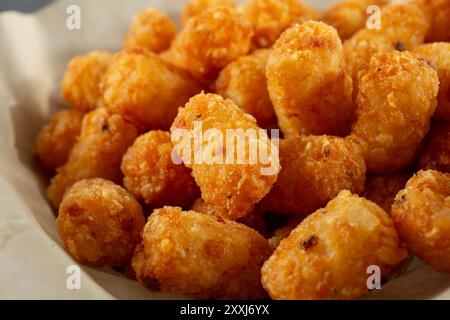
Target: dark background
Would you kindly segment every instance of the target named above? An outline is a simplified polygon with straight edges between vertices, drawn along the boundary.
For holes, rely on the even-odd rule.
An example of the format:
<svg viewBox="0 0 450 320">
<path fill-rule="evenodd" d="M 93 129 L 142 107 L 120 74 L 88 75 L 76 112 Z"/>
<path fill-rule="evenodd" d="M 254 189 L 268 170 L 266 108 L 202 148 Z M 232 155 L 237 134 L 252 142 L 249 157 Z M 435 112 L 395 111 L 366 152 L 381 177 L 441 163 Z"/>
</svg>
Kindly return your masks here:
<svg viewBox="0 0 450 320">
<path fill-rule="evenodd" d="M 53 1 L 54 0 L 0 0 L 0 12 L 2 11 L 13 10 L 24 12 L 32 12 L 36 10 Z"/>
</svg>

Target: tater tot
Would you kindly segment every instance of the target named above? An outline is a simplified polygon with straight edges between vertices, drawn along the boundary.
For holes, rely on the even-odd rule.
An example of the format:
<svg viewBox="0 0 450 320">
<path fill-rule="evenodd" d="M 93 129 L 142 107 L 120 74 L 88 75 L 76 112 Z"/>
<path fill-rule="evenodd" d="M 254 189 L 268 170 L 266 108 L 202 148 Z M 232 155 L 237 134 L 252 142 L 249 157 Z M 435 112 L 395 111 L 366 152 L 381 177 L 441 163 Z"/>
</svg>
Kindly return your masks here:
<svg viewBox="0 0 450 320">
<path fill-rule="evenodd" d="M 301 221 L 302 220 L 297 217 L 295 217 L 285 225 L 275 230 L 272 236 L 268 239 L 269 245 L 272 249 L 273 250 L 275 250 L 279 245 L 281 241 L 289 236 L 290 232 L 294 229 L 299 225 Z"/>
<path fill-rule="evenodd" d="M 84 112 L 88 112 L 96 108 L 97 108 L 101 94 L 99 86 L 110 63 L 113 56 L 113 54 L 109 52 L 99 51 L 94 51 L 87 54 L 74 57 L 69 63 L 65 72 L 61 85 L 61 97 L 74 108 Z"/>
<path fill-rule="evenodd" d="M 178 115 L 173 124 L 171 130 L 173 144 L 186 165 L 193 169 L 192 173 L 201 191 L 201 196 L 204 201 L 218 211 L 222 216 L 234 220 L 246 216 L 261 199 L 268 193 L 275 182 L 280 169 L 278 155 L 278 149 L 268 138 L 266 131 L 259 129 L 254 118 L 243 111 L 230 100 L 226 100 L 215 94 L 200 94 L 190 99 L 184 108 L 180 108 Z M 192 150 L 185 150 L 187 146 Z"/>
<path fill-rule="evenodd" d="M 256 211 L 258 210 L 254 210 L 243 218 L 236 220 L 236 221 L 245 225 L 259 232 L 260 234 L 265 235 L 267 230 L 267 226 L 264 218 L 262 212 Z M 207 204 L 200 197 L 192 204 L 191 210 L 198 212 L 207 214 L 213 216 L 220 216 L 220 215 L 215 208 Z"/>
<path fill-rule="evenodd" d="M 200 192 L 191 174 L 191 170 L 186 167 L 182 164 L 175 164 L 172 159 L 172 152 L 173 148 L 169 132 L 159 131 L 150 131 L 136 139 L 132 146 L 128 149 L 123 158 L 121 166 L 122 172 L 124 176 L 123 182 L 126 189 L 139 200 L 143 200 L 148 205 L 153 208 L 160 208 L 166 205 L 180 206 L 186 208 L 190 206 L 195 199 L 199 196 Z"/>
<path fill-rule="evenodd" d="M 360 193 L 364 190 L 364 186 L 366 169 L 363 154 L 360 146 L 353 142 L 344 138 L 328 136 L 299 136 L 280 141 L 280 160 L 282 168 L 277 181 L 271 191 L 262 201 L 260 205 L 262 210 L 282 214 L 293 214 L 301 216 L 305 216 L 324 206 L 342 190 L 350 190 L 355 193 Z"/>
<path fill-rule="evenodd" d="M 354 299 L 359 298 L 368 292 L 367 280 L 370 275 L 367 271 L 369 266 L 374 265 L 380 268 L 382 277 L 387 274 L 406 257 L 407 253 L 405 249 L 401 247 L 397 233 L 390 218 L 381 208 L 369 201 L 352 194 L 348 191 L 343 191 L 324 208 L 319 210 L 302 221 L 278 247 L 262 268 L 262 283 L 272 299 Z"/>
<path fill-rule="evenodd" d="M 356 33 L 354 36 L 344 43 L 344 54 L 347 68 L 354 81 L 357 81 L 359 71 L 368 64 L 373 55 L 380 53 L 387 53 L 395 50 L 402 51 L 407 50 L 411 51 L 423 43 L 426 34 L 429 29 L 429 24 L 423 11 L 416 5 L 412 3 L 402 2 L 395 2 L 387 5 L 381 10 L 381 24 L 378 30 L 375 25 L 373 29 L 365 28 Z"/>
<path fill-rule="evenodd" d="M 120 165 L 123 155 L 127 149 L 133 142 L 137 136 L 137 130 L 132 124 L 128 123 L 119 115 L 111 115 L 105 108 L 100 108 L 90 112 L 83 118 L 80 136 L 70 152 L 68 160 L 66 164 L 58 168 L 56 176 L 52 179 L 50 185 L 47 190 L 47 196 L 54 207 L 58 208 L 64 194 L 68 187 L 80 180 L 90 178 L 103 178 L 117 183 L 121 183 L 122 177 L 120 170 Z"/>
<path fill-rule="evenodd" d="M 177 31 L 174 23 L 170 18 L 160 11 L 150 8 L 148 8 L 140 12 L 133 17 L 132 23 L 124 41 L 124 47 L 126 50 L 145 49 L 157 53 L 167 50 L 170 46 L 171 42 L 175 36 Z"/>
<path fill-rule="evenodd" d="M 399 192 L 392 207 L 392 215 L 397 229 L 402 239 L 406 242 L 408 249 L 435 269 L 444 272 L 450 273 L 450 174 L 446 174 L 431 170 L 419 172 L 412 178 L 408 182 L 405 189 Z"/>
<path fill-rule="evenodd" d="M 411 53 L 394 51 L 393 53 L 374 55 L 369 64 L 360 74 L 358 89 L 356 93 L 356 120 L 353 126 L 352 135 L 364 145 L 366 165 L 369 172 L 378 174 L 398 171 L 411 165 L 416 156 L 421 143 L 430 128 L 430 119 L 436 108 L 439 83 L 436 71 L 425 62 L 415 58 Z"/>
<path fill-rule="evenodd" d="M 426 139 L 425 146 L 421 153 L 420 157 L 419 166 L 421 169 L 432 170 L 436 170 L 445 173 L 450 173 L 450 123 L 441 123 L 437 124 L 434 124 L 429 134 Z"/>
<path fill-rule="evenodd" d="M 268 90 L 278 118 L 278 123 L 285 137 L 290 137 L 300 134 L 314 134 L 345 135 L 349 133 L 353 113 L 352 98 L 352 87 L 351 78 L 345 73 L 342 45 L 338 35 L 335 29 L 323 23 L 314 21 L 309 21 L 301 25 L 296 25 L 285 31 L 277 41 L 273 50 L 270 54 L 266 68 L 266 73 L 268 81 Z"/>
<path fill-rule="evenodd" d="M 177 36 L 173 42 L 170 51 L 170 62 L 179 67 L 187 70 L 197 78 L 208 82 L 214 80 L 222 68 L 239 57 L 247 54 L 250 49 L 251 38 L 253 33 L 250 23 L 242 18 L 234 9 L 226 6 L 214 6 L 200 13 L 199 15 L 190 19 L 184 28 Z"/>
<path fill-rule="evenodd" d="M 132 122 L 140 128 L 168 130 L 176 115 L 178 107 L 184 105 L 191 96 L 201 91 L 202 86 L 189 75 L 181 70 L 166 63 L 155 54 L 147 51 L 136 50 L 129 52 L 121 52 L 115 55 L 105 75 L 102 85 L 104 105 L 111 111 L 119 114 L 127 120 Z"/>
<path fill-rule="evenodd" d="M 192 204 L 191 210 L 201 213 L 203 213 L 212 216 L 220 216 L 217 212 L 215 208 L 210 205 L 207 204 L 203 199 L 199 198 Z"/>
<path fill-rule="evenodd" d="M 373 202 L 379 206 L 389 214 L 391 211 L 391 207 L 398 192 L 404 188 L 410 176 L 409 174 L 400 172 L 400 173 L 389 174 L 385 175 L 373 175 L 369 176 L 366 180 L 365 189 L 363 195 L 363 197 Z"/>
<path fill-rule="evenodd" d="M 51 119 L 40 131 L 36 139 L 34 154 L 36 161 L 42 168 L 48 172 L 53 172 L 57 167 L 61 166 L 67 162 L 68 156 L 71 149 L 75 143 L 81 129 L 81 124 L 84 113 L 78 110 L 63 110 L 56 113 Z"/>
<path fill-rule="evenodd" d="M 185 5 L 182 10 L 181 17 L 181 21 L 182 25 L 186 25 L 189 19 L 198 15 L 207 9 L 214 6 L 227 6 L 232 8 L 236 8 L 236 2 L 233 0 L 189 0 Z"/>
<path fill-rule="evenodd" d="M 153 212 L 149 218 L 143 232 L 142 244 L 137 247 L 132 262 L 138 281 L 149 289 L 154 291 L 171 292 L 197 298 L 234 299 L 260 299 L 266 297 L 260 282 L 260 267 L 270 254 L 270 248 L 267 241 L 255 231 L 239 223 L 193 211 L 182 212 L 181 208 L 173 207 L 164 207 Z"/>
<path fill-rule="evenodd" d="M 269 49 L 262 49 L 254 52 L 250 55 L 242 57 L 231 63 L 221 71 L 215 85 L 215 90 L 224 97 L 232 100 L 246 112 L 250 114 L 256 118 L 258 125 L 264 128 L 268 128 L 276 125 L 277 120 L 274 110 L 267 88 L 267 80 L 265 72 L 266 65 L 270 51 Z"/>
<path fill-rule="evenodd" d="M 140 235 L 145 223 L 144 215 L 138 202 L 127 192 L 121 187 L 107 180 L 97 178 L 81 180 L 68 189 L 61 204 L 56 222 L 57 229 L 67 251 L 79 262 L 87 265 L 99 267 L 108 266 L 123 266 L 131 259 L 135 246 L 140 242 Z"/>
<path fill-rule="evenodd" d="M 385 6 L 390 1 L 386 0 L 344 0 L 331 6 L 325 11 L 321 17 L 322 21 L 336 28 L 342 40 L 346 40 L 365 27 L 368 19 L 368 15 L 367 10 L 370 6 L 375 5 L 379 7 Z"/>
<path fill-rule="evenodd" d="M 300 23 L 315 18 L 319 16 L 318 12 L 309 6 L 298 0 L 248 0 L 240 6 L 238 10 L 245 18 L 251 22 L 255 33 L 252 40 L 254 47 L 259 48 L 267 48 L 272 46 L 279 37 L 283 31 L 290 27 L 293 23 L 298 22 Z"/>
<path fill-rule="evenodd" d="M 450 43 L 435 43 L 423 45 L 419 47 L 415 50 L 416 55 L 431 63 L 438 73 L 440 83 L 440 87 L 438 97 L 438 106 L 434 115 L 434 118 L 443 120 L 450 121 Z"/>
<path fill-rule="evenodd" d="M 430 23 L 430 29 L 426 37 L 426 42 L 436 42 L 441 41 L 450 42 L 450 0 L 414 0 L 425 12 Z"/>
</svg>

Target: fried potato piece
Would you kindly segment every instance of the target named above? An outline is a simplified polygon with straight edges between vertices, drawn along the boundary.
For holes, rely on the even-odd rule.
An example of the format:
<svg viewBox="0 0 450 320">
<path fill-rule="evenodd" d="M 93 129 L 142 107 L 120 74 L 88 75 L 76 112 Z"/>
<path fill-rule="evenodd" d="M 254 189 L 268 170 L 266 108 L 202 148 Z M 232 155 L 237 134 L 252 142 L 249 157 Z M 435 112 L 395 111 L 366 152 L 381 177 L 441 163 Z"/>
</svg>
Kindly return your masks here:
<svg viewBox="0 0 450 320">
<path fill-rule="evenodd" d="M 405 189 L 399 192 L 392 207 L 392 215 L 397 229 L 401 237 L 406 243 L 408 248 L 421 259 L 437 270 L 444 272 L 450 273 L 450 174 L 446 174 L 431 170 L 419 172 L 412 178 L 408 182 Z"/>
<path fill-rule="evenodd" d="M 177 32 L 175 24 L 170 18 L 163 13 L 152 8 L 148 8 L 141 11 L 133 17 L 132 23 L 124 41 L 124 46 L 125 50 L 143 49 L 158 53 L 168 49 Z"/>
<path fill-rule="evenodd" d="M 284 31 L 296 22 L 301 23 L 316 18 L 320 15 L 316 10 L 299 0 L 248 0 L 237 9 L 244 17 L 252 23 L 255 34 L 252 40 L 254 48 L 268 48 L 272 46 L 282 33 Z"/>
<path fill-rule="evenodd" d="M 267 225 L 262 213 L 256 210 L 254 210 L 246 216 L 235 221 L 245 225 L 257 231 L 262 235 L 265 235 L 267 231 Z M 219 217 L 220 213 L 217 212 L 215 208 L 205 203 L 203 199 L 199 198 L 192 204 L 191 210 L 213 216 Z"/>
<path fill-rule="evenodd" d="M 107 71 L 102 84 L 103 98 L 104 105 L 111 111 L 119 114 L 127 120 L 132 122 L 140 128 L 147 129 L 155 129 L 168 130 L 177 113 L 177 108 L 187 102 L 189 98 L 202 90 L 202 85 L 185 72 L 164 62 L 156 54 L 146 51 L 136 50 L 131 52 L 121 52 L 115 55 Z"/>
<path fill-rule="evenodd" d="M 262 268 L 262 283 L 272 299 L 356 299 L 368 292 L 367 281 L 368 277 L 367 268 L 372 265 L 379 266 L 383 277 L 406 257 L 407 251 L 400 246 L 399 239 L 391 219 L 381 208 L 369 201 L 352 194 L 348 191 L 343 191 L 323 209 L 317 211 L 302 221 L 278 247 Z"/>
<path fill-rule="evenodd" d="M 58 168 L 56 176 L 52 179 L 47 191 L 47 196 L 54 207 L 58 208 L 64 194 L 68 187 L 80 180 L 91 178 L 103 178 L 117 183 L 121 183 L 122 177 L 120 170 L 120 165 L 123 155 L 127 149 L 133 142 L 137 136 L 137 130 L 132 124 L 128 123 L 119 115 L 111 115 L 105 108 L 100 108 L 90 112 L 83 118 L 80 136 L 70 152 L 68 160 L 66 164 Z"/>
<path fill-rule="evenodd" d="M 402 51 L 406 50 L 411 51 L 423 43 L 425 36 L 429 29 L 429 23 L 423 11 L 416 4 L 405 2 L 395 2 L 387 5 L 381 10 L 381 29 L 371 28 L 373 29 L 365 28 L 356 33 L 354 36 L 344 43 L 344 54 L 347 68 L 355 83 L 358 78 L 358 72 L 367 65 L 372 57 L 378 53 L 387 53 L 395 50 Z"/>
<path fill-rule="evenodd" d="M 442 43 L 435 43 L 423 45 L 419 47 L 415 50 L 416 55 L 431 63 L 436 70 L 438 74 L 440 82 L 440 87 L 438 97 L 438 106 L 434 115 L 434 118 L 443 120 L 450 121 L 450 43 Z"/>
<path fill-rule="evenodd" d="M 450 42 L 450 0 L 415 0 L 415 4 L 416 2 L 426 14 L 431 26 L 429 32 L 427 33 L 426 40 L 428 42 L 436 42 L 441 41 Z"/>
<path fill-rule="evenodd" d="M 320 22 L 309 21 L 301 25 L 296 25 L 285 31 L 277 41 L 273 50 L 270 54 L 266 69 L 269 93 L 277 115 L 279 125 L 285 137 L 290 137 L 300 134 L 314 134 L 345 135 L 349 133 L 353 113 L 352 98 L 352 85 L 351 78 L 345 73 L 342 45 L 336 30 L 332 27 Z"/>
<path fill-rule="evenodd" d="M 101 94 L 99 86 L 110 63 L 113 56 L 113 53 L 102 51 L 93 51 L 87 54 L 75 56 L 69 63 L 65 72 L 61 85 L 61 97 L 74 108 L 84 112 L 88 112 L 96 108 L 97 108 Z"/>
<path fill-rule="evenodd" d="M 188 208 L 200 193 L 194 179 L 191 175 L 191 170 L 181 164 L 176 165 L 172 159 L 172 152 L 173 148 L 169 132 L 159 131 L 151 131 L 135 139 L 134 143 L 127 151 L 123 157 L 121 167 L 124 177 L 123 182 L 126 189 L 139 200 L 144 200 L 144 202 L 153 208 L 160 208 L 166 205 L 173 205 Z"/>
<path fill-rule="evenodd" d="M 270 254 L 270 249 L 267 241 L 255 231 L 239 223 L 193 211 L 182 212 L 181 208 L 173 207 L 164 207 L 153 212 L 144 228 L 142 244 L 136 248 L 132 262 L 138 281 L 149 289 L 182 294 L 190 297 L 224 299 L 260 299 L 266 296 L 260 282 L 260 266 Z"/>
<path fill-rule="evenodd" d="M 233 0 L 189 0 L 185 5 L 182 10 L 181 17 L 181 21 L 182 25 L 186 25 L 189 19 L 198 15 L 207 9 L 214 6 L 227 6 L 231 8 L 235 8 L 237 3 Z"/>
<path fill-rule="evenodd" d="M 342 190 L 350 190 L 355 193 L 363 193 L 366 169 L 363 154 L 359 145 L 347 139 L 329 136 L 300 136 L 282 140 L 280 144 L 280 160 L 282 168 L 277 181 L 271 191 L 262 201 L 260 205 L 262 210 L 277 213 L 305 216 L 324 206 Z"/>
<path fill-rule="evenodd" d="M 356 94 L 356 120 L 353 126 L 352 135 L 364 145 L 366 165 L 369 172 L 378 174 L 398 171 L 410 165 L 417 155 L 418 149 L 430 126 L 430 119 L 436 108 L 439 85 L 437 74 L 425 61 L 418 60 L 409 52 L 396 52 L 376 55 L 372 58 L 369 65 L 360 74 L 359 85 Z"/>
<path fill-rule="evenodd" d="M 348 39 L 360 30 L 366 27 L 366 22 L 368 18 L 367 10 L 370 6 L 375 5 L 379 7 L 383 7 L 390 1 L 386 0 L 344 0 L 329 7 L 323 14 L 320 20 L 336 28 L 341 39 L 344 40 Z"/>
<path fill-rule="evenodd" d="M 188 71 L 197 78 L 208 82 L 214 80 L 221 69 L 239 57 L 247 54 L 250 49 L 251 38 L 253 34 L 252 28 L 249 22 L 241 17 L 234 9 L 226 6 L 214 6 L 205 10 L 188 21 L 185 27 L 177 36 L 173 42 L 167 59 L 173 64 Z"/>
<path fill-rule="evenodd" d="M 232 100 L 246 112 L 254 116 L 260 126 L 264 128 L 268 128 L 276 125 L 277 120 L 272 103 L 270 99 L 267 87 L 267 80 L 265 72 L 267 62 L 270 51 L 269 49 L 260 49 L 247 56 L 242 57 L 231 63 L 221 71 L 215 85 L 215 90 L 224 97 Z"/>
<path fill-rule="evenodd" d="M 51 119 L 40 131 L 36 139 L 35 146 L 33 153 L 37 162 L 42 168 L 48 172 L 53 172 L 57 167 L 61 166 L 67 162 L 68 156 L 71 149 L 75 143 L 81 129 L 81 124 L 84 113 L 78 110 L 61 110 L 54 115 Z"/>
<path fill-rule="evenodd" d="M 99 267 L 108 266 L 123 266 L 131 257 L 136 245 L 140 240 L 140 235 L 145 223 L 144 215 L 138 202 L 127 192 L 121 187 L 107 180 L 96 178 L 79 181 L 69 188 L 62 201 L 56 221 L 56 227 L 67 251 L 79 262 L 87 265 Z"/>
<path fill-rule="evenodd" d="M 401 172 L 399 173 L 390 174 L 384 175 L 372 175 L 367 178 L 365 186 L 365 190 L 363 194 L 363 197 L 373 202 L 379 206 L 389 214 L 391 213 L 391 207 L 398 192 L 404 188 L 408 180 L 411 175 L 406 173 Z"/>
<path fill-rule="evenodd" d="M 206 214 L 212 216 L 220 216 L 220 214 L 217 214 L 217 212 L 215 208 L 210 205 L 207 204 L 203 199 L 199 198 L 193 203 L 193 204 L 191 208 L 190 209 L 197 212 Z"/>
<path fill-rule="evenodd" d="M 259 129 L 254 118 L 243 111 L 230 100 L 226 100 L 215 94 L 200 94 L 190 99 L 184 108 L 180 108 L 179 112 L 171 128 L 172 142 L 186 166 L 192 168 L 192 173 L 201 191 L 201 198 L 224 217 L 234 220 L 246 216 L 253 208 L 270 190 L 277 178 L 280 169 L 278 155 L 278 149 L 268 138 L 266 131 Z"/>
<path fill-rule="evenodd" d="M 300 223 L 302 220 L 297 217 L 293 217 L 287 224 L 275 230 L 273 234 L 268 240 L 270 247 L 274 250 L 278 247 L 281 241 L 289 236 L 290 232 L 296 228 Z"/>
<path fill-rule="evenodd" d="M 450 124 L 446 123 L 442 123 L 440 124 L 434 124 L 429 134 L 426 139 L 425 146 L 420 155 L 419 168 L 427 170 L 436 170 L 445 173 L 450 173 Z"/>
</svg>

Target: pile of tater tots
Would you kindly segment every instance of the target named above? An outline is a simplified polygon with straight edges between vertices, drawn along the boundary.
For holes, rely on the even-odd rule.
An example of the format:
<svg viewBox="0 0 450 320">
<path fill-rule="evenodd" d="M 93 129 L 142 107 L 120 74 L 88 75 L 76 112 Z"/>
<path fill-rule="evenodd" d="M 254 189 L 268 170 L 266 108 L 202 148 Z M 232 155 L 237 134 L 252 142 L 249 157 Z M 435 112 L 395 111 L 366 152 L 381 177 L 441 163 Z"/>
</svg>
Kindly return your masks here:
<svg viewBox="0 0 450 320">
<path fill-rule="evenodd" d="M 41 169 L 52 177 L 46 193 L 51 204 L 57 211 L 56 226 L 66 251 L 79 263 L 96 267 L 112 267 L 151 290 L 204 299 L 358 299 L 368 293 L 368 267 L 378 267 L 383 281 L 399 275 L 414 255 L 439 272 L 450 273 L 450 0 L 415 0 L 396 2 L 385 0 L 344 0 L 321 12 L 298 0 L 247 0 L 239 4 L 232 0 L 191 0 L 186 3 L 177 24 L 161 11 L 149 8 L 135 14 L 120 52 L 95 51 L 74 57 L 68 64 L 61 85 L 61 96 L 70 108 L 56 112 L 37 137 L 34 156 Z M 194 138 L 210 129 L 225 135 L 230 130 L 253 130 L 262 134 L 247 139 L 270 151 L 272 170 L 267 174 L 263 160 L 237 162 L 191 161 L 199 145 L 214 155 L 231 153 L 229 146 L 207 138 L 196 144 Z M 195 132 L 188 140 L 192 149 L 179 147 L 179 131 Z M 244 148 L 244 159 L 250 158 L 251 148 Z M 369 25 L 369 20 L 379 17 L 378 24 Z"/>
</svg>

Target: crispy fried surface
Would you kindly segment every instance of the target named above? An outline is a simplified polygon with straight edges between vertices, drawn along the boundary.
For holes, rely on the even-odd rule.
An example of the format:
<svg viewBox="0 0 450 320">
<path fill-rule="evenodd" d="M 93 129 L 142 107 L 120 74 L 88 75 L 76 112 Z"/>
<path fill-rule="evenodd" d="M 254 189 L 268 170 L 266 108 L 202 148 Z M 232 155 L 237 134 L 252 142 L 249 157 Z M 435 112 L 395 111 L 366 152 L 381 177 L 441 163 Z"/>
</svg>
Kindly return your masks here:
<svg viewBox="0 0 450 320">
<path fill-rule="evenodd" d="M 392 214 L 397 230 L 409 249 L 420 258 L 437 270 L 444 272 L 450 273 L 450 174 L 446 174 L 431 170 L 426 171 L 421 171 L 408 181 L 406 188 L 399 193 L 392 208 Z"/>
<path fill-rule="evenodd" d="M 296 22 L 300 23 L 320 16 L 317 11 L 309 6 L 298 0 L 248 0 L 237 9 L 244 17 L 252 23 L 254 31 L 254 35 L 252 40 L 254 48 L 268 48 L 272 46 L 282 33 L 294 23 Z"/>
<path fill-rule="evenodd" d="M 344 44 L 344 54 L 347 68 L 354 81 L 357 81 L 359 71 L 366 66 L 374 55 L 378 53 L 387 53 L 396 50 L 412 50 L 423 43 L 426 34 L 429 29 L 429 23 L 423 11 L 416 4 L 405 2 L 396 2 L 386 5 L 381 12 L 381 30 L 364 28 L 358 32 Z"/>
<path fill-rule="evenodd" d="M 366 22 L 368 18 L 367 10 L 369 6 L 374 5 L 381 7 L 385 6 L 390 1 L 386 0 L 343 0 L 331 6 L 322 14 L 321 19 L 324 22 L 336 28 L 341 39 L 344 40 L 348 39 L 360 30 L 366 27 Z"/>
<path fill-rule="evenodd" d="M 430 23 L 430 29 L 427 34 L 426 39 L 427 42 L 450 41 L 450 0 L 414 0 L 421 8 L 425 12 Z"/>
<path fill-rule="evenodd" d="M 386 173 L 398 171 L 408 166 L 415 159 L 418 149 L 430 126 L 430 119 L 436 108 L 436 98 L 439 86 L 439 82 L 436 72 L 424 61 L 417 60 L 410 52 L 396 52 L 380 54 L 373 57 L 365 70 L 360 75 L 358 90 L 356 94 L 356 120 L 353 126 L 352 135 L 361 141 L 365 148 L 365 158 L 368 171 L 372 173 Z"/>
<path fill-rule="evenodd" d="M 127 192 L 121 187 L 107 180 L 97 178 L 82 180 L 76 183 L 67 191 L 61 204 L 56 222 L 57 229 L 66 249 L 78 262 L 92 266 L 123 266 L 131 257 L 136 245 L 140 240 L 140 235 L 145 223 L 144 216 L 138 202 Z"/>
<path fill-rule="evenodd" d="M 272 299 L 352 299 L 359 298 L 368 291 L 366 282 L 368 277 L 367 267 L 371 265 L 378 265 L 385 276 L 391 269 L 405 258 L 407 253 L 405 249 L 400 247 L 399 240 L 392 221 L 383 210 L 371 202 L 352 194 L 347 191 L 343 191 L 323 209 L 319 210 L 308 217 L 283 240 L 273 254 L 265 263 L 262 269 L 262 282 Z"/>
<path fill-rule="evenodd" d="M 111 61 L 113 54 L 105 51 L 94 51 L 84 55 L 75 56 L 69 63 L 65 72 L 61 85 L 61 96 L 65 101 L 75 108 L 85 112 L 95 109 L 98 105 L 101 94 L 99 86 L 102 79 Z"/>
<path fill-rule="evenodd" d="M 246 112 L 254 116 L 258 123 L 262 128 L 267 128 L 275 125 L 277 121 L 273 106 L 267 88 L 267 80 L 265 72 L 267 62 L 270 51 L 269 49 L 262 49 L 253 52 L 252 54 L 242 57 L 231 63 L 221 71 L 218 78 L 215 83 L 216 92 L 220 94 L 224 97 L 232 100 Z"/>
<path fill-rule="evenodd" d="M 163 13 L 152 8 L 148 8 L 143 10 L 134 16 L 129 30 L 124 41 L 124 47 L 126 50 L 145 49 L 157 53 L 159 53 L 169 48 L 171 43 L 177 32 L 175 24 L 170 18 Z"/>
<path fill-rule="evenodd" d="M 270 254 L 270 249 L 266 240 L 255 231 L 239 223 L 193 211 L 182 212 L 181 208 L 171 207 L 164 207 L 153 212 L 144 228 L 142 244 L 136 249 L 132 263 L 133 268 L 136 272 L 138 281 L 151 290 L 159 290 L 165 292 L 173 292 L 199 298 L 236 299 L 259 299 L 264 297 L 265 293 L 260 284 L 260 266 Z"/>
<path fill-rule="evenodd" d="M 275 230 L 273 234 L 268 240 L 270 247 L 274 250 L 278 247 L 282 240 L 288 237 L 291 231 L 295 229 L 300 223 L 302 219 L 298 217 L 293 217 L 287 224 Z"/>
<path fill-rule="evenodd" d="M 56 113 L 51 119 L 40 131 L 36 139 L 34 153 L 33 151 L 36 160 L 41 167 L 48 172 L 53 172 L 57 167 L 61 166 L 67 162 L 68 156 L 71 149 L 75 143 L 81 129 L 81 124 L 84 113 L 78 110 L 63 110 Z"/>
<path fill-rule="evenodd" d="M 317 134 L 346 135 L 349 131 L 353 112 L 352 101 L 352 85 L 350 77 L 345 73 L 342 45 L 338 35 L 335 29 L 321 22 L 309 21 L 301 25 L 296 25 L 285 31 L 277 41 L 273 50 L 270 54 L 266 69 L 269 93 L 275 109 L 280 127 L 286 137 L 290 137 L 300 134 Z"/>
<path fill-rule="evenodd" d="M 127 149 L 133 142 L 137 136 L 137 130 L 132 124 L 128 123 L 119 115 L 111 115 L 105 108 L 99 108 L 89 113 L 83 118 L 80 136 L 70 152 L 68 160 L 66 164 L 58 168 L 56 176 L 52 179 L 50 185 L 47 190 L 47 196 L 54 207 L 58 208 L 65 191 L 69 187 L 74 183 L 80 180 L 95 177 L 107 179 L 117 183 L 121 182 L 122 178 L 120 170 L 120 165 L 123 155 Z"/>
<path fill-rule="evenodd" d="M 432 64 L 433 68 L 435 68 L 439 76 L 440 86 L 438 97 L 438 106 L 434 115 L 434 118 L 443 120 L 450 121 L 450 43 L 439 42 L 441 43 L 435 43 L 423 45 L 419 47 L 415 50 L 416 55 L 424 59 Z"/>
<path fill-rule="evenodd" d="M 184 5 L 181 15 L 181 21 L 182 25 L 186 25 L 189 19 L 198 15 L 207 9 L 214 6 L 228 6 L 231 8 L 235 8 L 237 3 L 233 0 L 190 0 Z"/>
<path fill-rule="evenodd" d="M 280 159 L 282 168 L 277 181 L 271 191 L 261 202 L 261 208 L 266 211 L 278 213 L 305 216 L 324 206 L 342 190 L 346 189 L 356 193 L 361 193 L 364 189 L 364 185 L 366 168 L 361 148 L 355 143 L 343 138 L 327 136 L 301 136 L 282 140 L 280 144 Z"/>
<path fill-rule="evenodd" d="M 121 167 L 124 177 L 123 182 L 127 190 L 138 199 L 142 199 L 145 203 L 154 208 L 160 208 L 166 205 L 173 205 L 188 208 L 192 203 L 200 194 L 199 190 L 191 174 L 191 170 L 186 167 L 182 164 L 174 164 L 172 157 L 172 152 L 173 148 L 169 132 L 159 131 L 151 131 L 138 137 L 132 146 L 128 149 L 123 158 Z"/>
<path fill-rule="evenodd" d="M 242 218 L 235 221 L 245 225 L 257 231 L 262 235 L 266 235 L 267 231 L 267 225 L 262 213 L 257 210 L 254 210 Z M 215 208 L 207 204 L 203 199 L 199 198 L 192 204 L 191 210 L 209 215 L 218 217 L 220 215 Z"/>
<path fill-rule="evenodd" d="M 425 146 L 421 153 L 420 157 L 419 168 L 427 170 L 436 170 L 445 173 L 450 173 L 450 124 L 446 123 L 434 124 L 429 134 L 426 139 Z"/>
<path fill-rule="evenodd" d="M 178 107 L 182 106 L 193 95 L 201 91 L 202 86 L 185 72 L 167 64 L 155 54 L 147 51 L 136 50 L 129 52 L 121 52 L 115 55 L 107 71 L 102 84 L 103 98 L 104 105 L 111 111 L 119 114 L 129 121 L 145 129 L 158 129 L 167 130 L 176 116 Z"/>
<path fill-rule="evenodd" d="M 201 213 L 203 213 L 212 216 L 220 216 L 215 209 L 215 208 L 207 204 L 203 199 L 199 198 L 192 204 L 191 210 Z"/>
<path fill-rule="evenodd" d="M 171 128 L 172 142 L 186 165 L 192 169 L 192 173 L 201 191 L 203 200 L 225 217 L 234 220 L 246 216 L 253 208 L 270 190 L 277 178 L 280 169 L 276 146 L 269 141 L 265 132 L 260 132 L 255 119 L 243 111 L 230 100 L 226 100 L 215 94 L 200 94 L 190 99 L 184 108 L 180 108 L 178 115 Z M 218 130 L 222 135 L 223 139 L 219 140 L 212 138 L 197 144 L 194 148 L 201 146 L 203 150 L 200 159 L 196 159 L 192 154 L 184 151 L 183 141 L 175 136 L 176 131 L 183 130 L 193 133 L 194 125 L 194 121 L 202 124 L 201 133 L 205 134 L 209 129 Z M 243 148 L 239 147 L 231 134 L 228 138 L 226 129 L 240 129 L 245 130 L 250 129 L 255 135 L 243 143 Z M 265 165 L 259 156 L 253 164 L 250 159 L 262 152 L 262 145 L 266 146 L 270 164 Z M 258 154 L 250 153 L 255 150 L 250 148 L 251 143 L 257 145 Z M 232 150 L 227 149 L 226 138 L 234 142 L 228 146 L 234 146 Z M 270 167 L 274 169 L 266 174 L 263 169 Z M 222 155 L 222 160 L 218 158 L 208 159 L 211 154 L 215 157 Z M 193 134 L 190 141 L 188 139 L 188 145 L 194 144 Z M 230 162 L 226 162 L 229 154 Z M 240 164 L 239 159 L 243 160 Z"/>
<path fill-rule="evenodd" d="M 411 175 L 407 173 L 396 173 L 384 175 L 372 175 L 367 178 L 365 186 L 365 190 L 363 194 L 363 197 L 373 202 L 379 206 L 389 214 L 391 213 L 391 207 L 398 192 L 404 188 L 408 180 Z"/>
<path fill-rule="evenodd" d="M 170 62 L 181 68 L 188 70 L 191 74 L 200 79 L 207 81 L 211 81 L 215 79 L 222 68 L 239 57 L 248 53 L 250 49 L 251 38 L 253 33 L 250 23 L 239 15 L 234 9 L 227 6 L 214 6 L 205 10 L 198 15 L 189 20 L 184 28 L 177 36 L 172 44 L 170 51 Z"/>
</svg>

